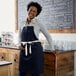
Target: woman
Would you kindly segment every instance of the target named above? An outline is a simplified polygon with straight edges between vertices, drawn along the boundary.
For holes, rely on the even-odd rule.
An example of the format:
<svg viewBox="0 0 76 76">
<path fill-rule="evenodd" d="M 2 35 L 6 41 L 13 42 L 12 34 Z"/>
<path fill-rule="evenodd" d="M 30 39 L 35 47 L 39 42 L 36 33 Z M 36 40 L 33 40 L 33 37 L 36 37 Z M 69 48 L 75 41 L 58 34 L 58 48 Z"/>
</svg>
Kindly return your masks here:
<svg viewBox="0 0 76 76">
<path fill-rule="evenodd" d="M 21 46 L 19 47 L 21 51 L 20 52 L 19 68 L 19 76 L 24 76 L 28 73 L 31 73 L 32 76 L 40 76 L 41 72 L 42 74 L 43 68 L 43 49 L 39 40 L 39 35 L 40 31 L 44 34 L 50 45 L 51 48 L 51 42 L 52 40 L 45 27 L 41 24 L 39 20 L 35 18 L 40 14 L 40 13 L 42 9 L 41 5 L 36 2 L 30 2 L 27 7 L 28 15 L 26 21 L 24 21 L 20 29 L 20 40 Z"/>
</svg>

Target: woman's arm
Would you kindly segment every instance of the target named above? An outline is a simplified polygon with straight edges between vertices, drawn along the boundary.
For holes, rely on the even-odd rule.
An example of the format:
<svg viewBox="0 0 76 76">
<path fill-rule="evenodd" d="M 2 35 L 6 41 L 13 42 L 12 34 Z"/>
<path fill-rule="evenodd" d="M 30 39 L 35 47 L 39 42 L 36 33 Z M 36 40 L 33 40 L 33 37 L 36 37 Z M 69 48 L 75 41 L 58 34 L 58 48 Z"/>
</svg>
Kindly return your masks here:
<svg viewBox="0 0 76 76">
<path fill-rule="evenodd" d="M 18 41 L 18 46 L 20 50 L 24 50 L 24 49 L 21 45 L 21 34 L 23 27 L 22 25 L 19 29 L 18 33 L 19 33 L 18 39 L 19 43 Z"/>
<path fill-rule="evenodd" d="M 53 46 L 52 43 L 53 41 L 46 27 L 40 23 L 39 26 L 40 24 L 40 31 L 43 33 L 47 40 L 50 46 L 50 50 L 53 50 Z"/>
</svg>

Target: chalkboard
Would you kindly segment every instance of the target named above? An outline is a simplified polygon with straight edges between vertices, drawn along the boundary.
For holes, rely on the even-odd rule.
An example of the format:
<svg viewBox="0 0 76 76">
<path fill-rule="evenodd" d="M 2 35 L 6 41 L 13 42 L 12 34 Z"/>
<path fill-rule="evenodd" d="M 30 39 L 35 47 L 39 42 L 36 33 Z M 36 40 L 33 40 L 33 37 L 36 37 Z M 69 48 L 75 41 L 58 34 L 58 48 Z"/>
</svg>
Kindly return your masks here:
<svg viewBox="0 0 76 76">
<path fill-rule="evenodd" d="M 21 26 L 21 22 L 25 20 L 27 16 L 27 4 L 32 1 L 39 2 L 37 3 L 41 4 L 42 8 L 42 12 L 41 13 L 38 17 L 38 19 L 39 19 L 43 22 L 45 26 L 47 26 L 48 31 L 50 29 L 74 29 L 74 0 L 18 0 L 18 28 Z"/>
</svg>

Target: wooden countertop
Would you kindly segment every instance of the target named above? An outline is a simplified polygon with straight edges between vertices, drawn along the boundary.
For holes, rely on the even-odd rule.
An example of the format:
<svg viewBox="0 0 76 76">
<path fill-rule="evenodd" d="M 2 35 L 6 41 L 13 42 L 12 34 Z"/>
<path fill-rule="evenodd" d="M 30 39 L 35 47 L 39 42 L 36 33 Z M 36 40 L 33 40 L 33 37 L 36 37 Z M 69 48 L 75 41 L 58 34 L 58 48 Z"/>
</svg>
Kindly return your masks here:
<svg viewBox="0 0 76 76">
<path fill-rule="evenodd" d="M 20 49 L 16 47 L 4 46 L 0 46 L 0 48 L 4 48 L 9 49 L 7 48 L 11 49 L 18 50 Z"/>
<path fill-rule="evenodd" d="M 76 50 L 69 50 L 65 51 L 61 50 L 63 51 L 56 50 L 50 51 L 52 50 L 43 49 L 44 54 L 45 53 L 49 53 L 56 52 L 56 55 L 58 53 L 62 53 L 67 52 L 74 51 Z M 11 49 L 18 50 L 19 52 L 19 49 L 18 48 L 10 47 L 6 47 L 2 46 L 4 47 L 0 46 L 0 48 Z"/>
</svg>

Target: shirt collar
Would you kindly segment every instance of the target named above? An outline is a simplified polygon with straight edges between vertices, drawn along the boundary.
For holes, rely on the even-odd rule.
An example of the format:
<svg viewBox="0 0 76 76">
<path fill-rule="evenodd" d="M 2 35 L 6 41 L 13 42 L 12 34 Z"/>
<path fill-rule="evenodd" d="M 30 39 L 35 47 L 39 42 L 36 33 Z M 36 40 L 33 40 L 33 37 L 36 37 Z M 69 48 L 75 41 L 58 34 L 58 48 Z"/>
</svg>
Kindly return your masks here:
<svg viewBox="0 0 76 76">
<path fill-rule="evenodd" d="M 36 21 L 36 18 L 35 18 L 31 20 L 31 22 L 33 25 Z M 24 24 L 27 24 L 27 18 L 24 22 Z"/>
</svg>

